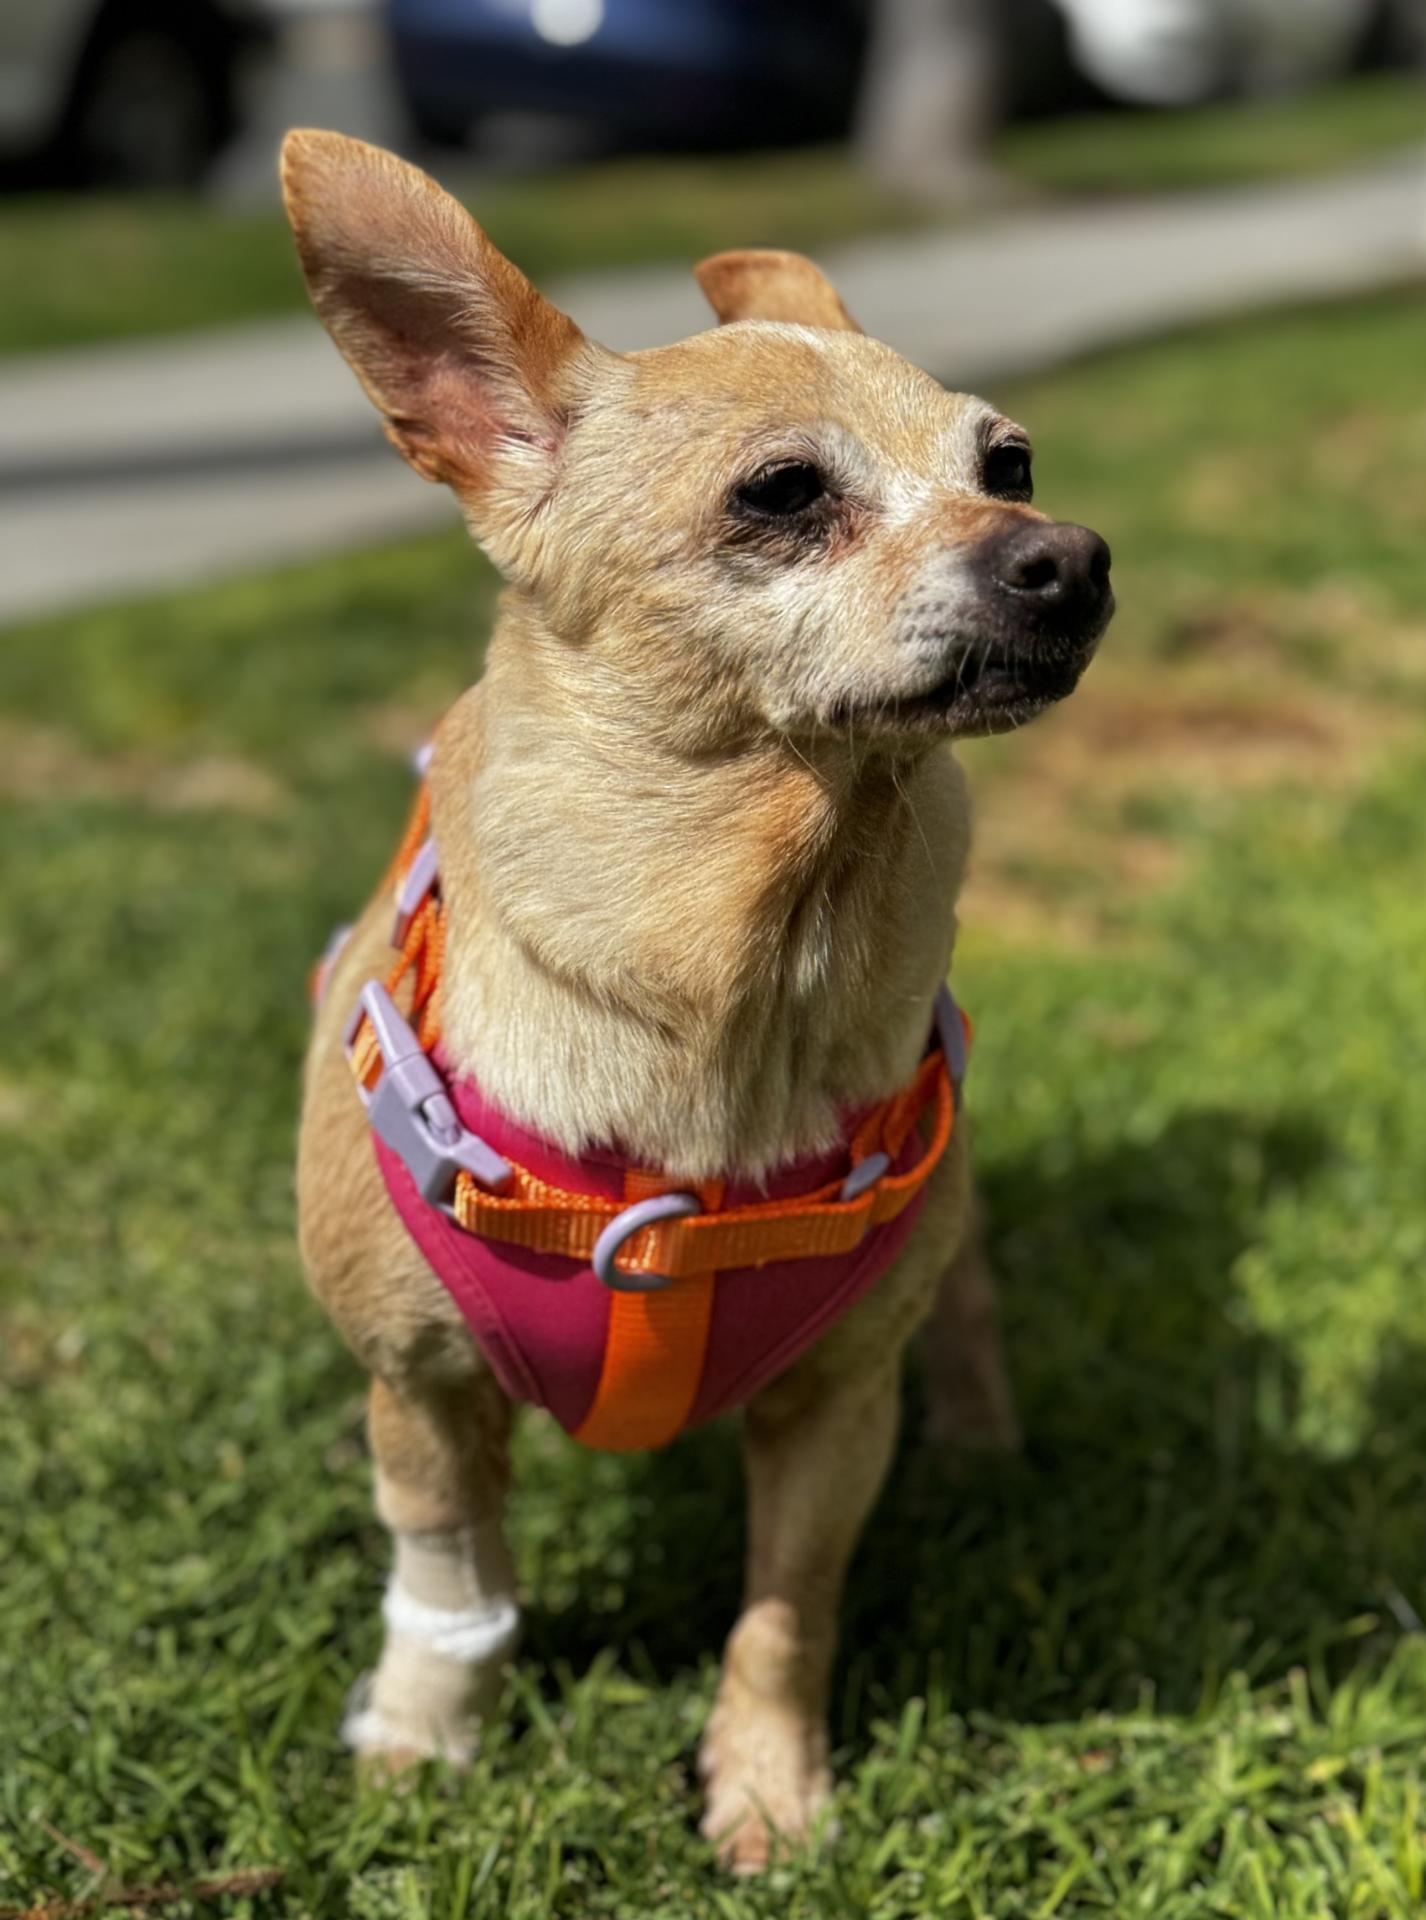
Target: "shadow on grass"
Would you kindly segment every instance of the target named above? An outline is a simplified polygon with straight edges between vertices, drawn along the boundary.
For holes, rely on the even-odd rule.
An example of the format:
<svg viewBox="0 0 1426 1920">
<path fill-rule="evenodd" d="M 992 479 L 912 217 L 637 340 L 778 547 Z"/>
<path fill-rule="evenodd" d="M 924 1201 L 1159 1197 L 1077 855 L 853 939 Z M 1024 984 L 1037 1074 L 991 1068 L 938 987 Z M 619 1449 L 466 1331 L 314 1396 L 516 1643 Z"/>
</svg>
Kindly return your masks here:
<svg viewBox="0 0 1426 1920">
<path fill-rule="evenodd" d="M 900 1457 L 863 1541 L 848 1587 L 833 1735 L 857 1749 L 873 1724 L 929 1691 L 955 1711 L 1048 1721 L 1141 1704 L 1183 1713 L 1208 1704 L 1230 1670 L 1264 1682 L 1299 1664 L 1329 1673 L 1389 1643 L 1410 1607 L 1399 1596 L 1426 1576 L 1415 1495 L 1426 1355 L 1396 1353 L 1371 1393 L 1373 1427 L 1356 1450 L 1325 1459 L 1294 1436 L 1299 1374 L 1289 1353 L 1249 1323 L 1234 1272 L 1269 1204 L 1294 1204 L 1326 1157 L 1327 1140 L 1316 1122 L 1293 1114 L 1260 1118 L 1202 1110 L 1183 1116 L 1152 1141 L 1061 1164 L 990 1162 L 984 1179 L 1028 1444 L 1022 1459 L 938 1461 L 921 1445 L 914 1373 Z M 657 1680 L 717 1652 L 737 1606 L 743 1495 L 736 1434 L 727 1426 L 692 1436 L 669 1453 L 621 1461 L 629 1493 L 609 1552 L 627 1567 L 619 1603 L 604 1609 L 579 1596 L 563 1611 L 531 1619 L 530 1651 L 579 1670 L 603 1648 L 620 1644 Z"/>
</svg>

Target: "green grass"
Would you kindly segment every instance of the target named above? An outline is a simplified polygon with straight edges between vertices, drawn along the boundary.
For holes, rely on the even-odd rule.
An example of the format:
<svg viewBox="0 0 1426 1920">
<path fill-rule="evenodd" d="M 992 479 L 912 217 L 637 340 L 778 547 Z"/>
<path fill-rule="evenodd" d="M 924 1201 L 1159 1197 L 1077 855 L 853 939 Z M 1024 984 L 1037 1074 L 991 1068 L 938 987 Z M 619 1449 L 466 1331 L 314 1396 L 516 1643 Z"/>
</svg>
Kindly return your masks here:
<svg viewBox="0 0 1426 1920">
<path fill-rule="evenodd" d="M 1117 113 L 1025 123 L 1007 128 L 1000 138 L 999 159 L 1012 175 L 1048 193 L 1088 195 L 1219 187 L 1239 182 L 1307 175 L 1358 162 L 1392 147 L 1426 140 L 1426 90 L 1415 74 L 1366 75 L 1305 95 L 1168 112 Z"/>
<path fill-rule="evenodd" d="M 16 197 L 0 205 L 0 257 L 6 297 L 0 307 L 0 354 L 256 319 L 301 308 L 304 300 L 284 222 L 276 210 L 221 214 L 198 202 L 104 198 Z M 496 240 L 532 275 L 670 260 L 688 263 L 724 247 L 772 244 L 816 251 L 869 229 L 892 229 L 928 221 L 929 211 L 872 185 L 839 149 L 701 159 L 625 160 L 523 180 L 489 181 L 470 193 L 471 203 Z M 1374 75 L 1295 100 L 1164 113 L 1085 116 L 1007 129 L 996 157 L 1009 177 L 1034 193 L 1090 195 L 1204 186 L 1319 171 L 1426 137 L 1426 93 L 1413 77 Z"/>
<path fill-rule="evenodd" d="M 389 853 L 409 788 L 394 740 L 440 708 L 474 667 L 492 583 L 457 540 L 436 540 L 154 604 L 29 627 L 4 642 L 0 958 L 4 971 L 0 1465 L 0 1906 L 91 1890 L 76 1844 L 134 1886 L 276 1864 L 282 1887 L 225 1905 L 256 1920 L 663 1917 L 1407 1920 L 1426 1899 L 1421 1756 L 1426 1729 L 1426 1235 L 1426 894 L 1420 884 L 1426 712 L 1426 359 L 1416 296 L 1242 326 L 1142 348 L 1006 396 L 1036 432 L 1045 504 L 1098 522 L 1116 543 L 1123 616 L 1081 693 L 1052 721 L 976 755 L 984 847 L 956 981 L 979 1024 L 973 1100 L 1028 1452 L 944 1479 L 910 1433 L 851 1580 L 835 1713 L 840 1844 L 757 1885 L 721 1883 L 696 1832 L 691 1759 L 737 1587 L 741 1532 L 735 1435 L 717 1429 L 650 1460 L 588 1456 L 533 1423 L 521 1437 L 514 1528 L 530 1628 L 508 1715 L 467 1780 L 362 1798 L 334 1734 L 346 1685 L 373 1656 L 386 1549 L 370 1513 L 357 1372 L 302 1291 L 293 1251 L 290 1160 L 307 962 Z"/>
</svg>

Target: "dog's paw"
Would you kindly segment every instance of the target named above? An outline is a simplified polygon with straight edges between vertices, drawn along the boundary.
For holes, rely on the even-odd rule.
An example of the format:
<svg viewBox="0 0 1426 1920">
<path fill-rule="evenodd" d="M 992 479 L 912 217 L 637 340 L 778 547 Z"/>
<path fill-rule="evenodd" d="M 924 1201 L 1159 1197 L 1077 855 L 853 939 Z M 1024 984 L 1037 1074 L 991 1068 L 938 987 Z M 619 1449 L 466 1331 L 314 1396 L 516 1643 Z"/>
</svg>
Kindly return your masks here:
<svg viewBox="0 0 1426 1920">
<path fill-rule="evenodd" d="M 426 1760 L 439 1760 L 460 1770 L 471 1764 L 482 1724 L 498 1705 L 505 1665 L 518 1637 L 519 1615 L 513 1601 L 499 1600 L 461 1611 L 434 1608 L 412 1599 L 393 1579 L 383 1607 L 387 1630 L 377 1671 L 358 1682 L 349 1699 L 341 1733 L 366 1778 L 390 1779 L 411 1771 Z"/>
<path fill-rule="evenodd" d="M 426 1761 L 439 1761 L 460 1771 L 468 1767 L 475 1753 L 480 1717 L 469 1697 L 451 1691 L 415 1688 L 405 1691 L 392 1686 L 389 1672 L 364 1675 L 351 1690 L 341 1728 L 342 1740 L 353 1752 L 361 1779 L 376 1784 L 390 1784 L 415 1773 Z"/>
<path fill-rule="evenodd" d="M 764 1704 L 729 1699 L 725 1694 L 712 1713 L 700 1751 L 699 1769 L 705 1784 L 705 1809 L 700 1830 L 716 1850 L 720 1864 L 737 1876 L 760 1873 L 779 1857 L 804 1849 L 814 1838 L 831 1839 L 833 1830 L 823 1816 L 832 1792 L 824 1729 Z"/>
</svg>

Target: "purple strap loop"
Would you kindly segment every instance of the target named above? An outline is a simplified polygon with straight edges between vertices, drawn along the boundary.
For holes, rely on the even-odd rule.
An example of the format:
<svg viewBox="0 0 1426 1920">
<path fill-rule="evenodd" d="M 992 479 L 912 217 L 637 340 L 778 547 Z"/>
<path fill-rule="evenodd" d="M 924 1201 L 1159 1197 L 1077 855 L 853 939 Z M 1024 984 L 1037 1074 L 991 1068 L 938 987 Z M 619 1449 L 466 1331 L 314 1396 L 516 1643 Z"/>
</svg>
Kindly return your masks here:
<svg viewBox="0 0 1426 1920">
<path fill-rule="evenodd" d="M 403 946 L 416 915 L 438 881 L 437 857 L 433 839 L 427 838 L 422 844 L 398 887 L 396 899 L 396 914 L 391 944 L 399 949 Z"/>
<path fill-rule="evenodd" d="M 854 1165 L 842 1184 L 838 1199 L 844 1203 L 856 1199 L 872 1187 L 889 1171 L 891 1164 L 890 1155 L 880 1150 L 869 1153 Z"/>
<path fill-rule="evenodd" d="M 933 1007 L 934 1031 L 943 1053 L 951 1079 L 956 1108 L 960 1109 L 962 1090 L 968 1066 L 968 1055 L 965 1028 L 961 1013 L 948 985 L 943 983 L 936 993 Z"/>
</svg>

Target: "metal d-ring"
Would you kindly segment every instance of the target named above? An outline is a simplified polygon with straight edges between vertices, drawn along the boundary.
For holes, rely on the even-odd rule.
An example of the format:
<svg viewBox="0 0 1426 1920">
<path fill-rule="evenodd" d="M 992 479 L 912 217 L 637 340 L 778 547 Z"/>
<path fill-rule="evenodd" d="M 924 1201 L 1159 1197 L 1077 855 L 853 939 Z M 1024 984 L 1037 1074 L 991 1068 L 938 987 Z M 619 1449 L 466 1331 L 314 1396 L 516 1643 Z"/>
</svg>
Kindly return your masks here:
<svg viewBox="0 0 1426 1920">
<path fill-rule="evenodd" d="M 632 1273 L 621 1270 L 615 1264 L 616 1256 L 628 1238 L 640 1230 L 666 1220 L 688 1216 L 701 1211 L 701 1203 L 696 1196 L 685 1192 L 675 1192 L 634 1203 L 624 1209 L 602 1230 L 595 1243 L 591 1263 L 594 1273 L 605 1286 L 618 1291 L 635 1292 L 656 1291 L 672 1284 L 672 1277 L 651 1273 Z"/>
</svg>

